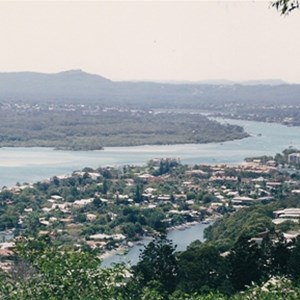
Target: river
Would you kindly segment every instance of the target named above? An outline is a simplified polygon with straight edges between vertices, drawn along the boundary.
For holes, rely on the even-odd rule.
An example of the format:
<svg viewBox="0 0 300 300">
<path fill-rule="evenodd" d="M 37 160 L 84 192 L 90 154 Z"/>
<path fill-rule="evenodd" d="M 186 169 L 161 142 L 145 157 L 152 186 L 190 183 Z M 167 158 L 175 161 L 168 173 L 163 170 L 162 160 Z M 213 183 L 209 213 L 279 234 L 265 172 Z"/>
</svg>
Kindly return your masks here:
<svg viewBox="0 0 300 300">
<path fill-rule="evenodd" d="M 196 240 L 204 241 L 203 233 L 205 228 L 209 226 L 208 224 L 203 224 L 199 223 L 187 228 L 183 230 L 177 230 L 179 229 L 169 231 L 167 235 L 168 239 L 172 240 L 174 246 L 176 246 L 176 251 L 184 251 L 190 243 Z M 131 265 L 136 264 L 139 258 L 140 253 L 144 248 L 150 241 L 150 239 L 145 239 L 134 245 L 129 251 L 126 255 L 114 255 L 103 260 L 101 267 L 108 267 L 116 263 L 123 263 Z M 141 242 L 144 245 L 140 245 Z"/>
<path fill-rule="evenodd" d="M 264 155 L 273 155 L 280 152 L 289 146 L 300 147 L 300 127 L 289 127 L 279 124 L 237 120 L 222 120 L 222 122 L 226 122 L 244 127 L 245 131 L 251 134 L 249 138 L 221 143 L 195 144 L 138 146 L 134 147 L 108 147 L 103 150 L 97 151 L 56 151 L 51 148 L 0 148 L 0 188 L 3 186 L 11 186 L 17 183 L 34 182 L 48 178 L 55 175 L 70 174 L 72 171 L 88 167 L 96 168 L 100 166 L 113 166 L 139 164 L 144 164 L 150 159 L 162 157 L 176 157 L 181 159 L 182 163 L 186 164 L 205 163 L 220 163 L 237 164 L 242 162 L 245 157 Z"/>
</svg>

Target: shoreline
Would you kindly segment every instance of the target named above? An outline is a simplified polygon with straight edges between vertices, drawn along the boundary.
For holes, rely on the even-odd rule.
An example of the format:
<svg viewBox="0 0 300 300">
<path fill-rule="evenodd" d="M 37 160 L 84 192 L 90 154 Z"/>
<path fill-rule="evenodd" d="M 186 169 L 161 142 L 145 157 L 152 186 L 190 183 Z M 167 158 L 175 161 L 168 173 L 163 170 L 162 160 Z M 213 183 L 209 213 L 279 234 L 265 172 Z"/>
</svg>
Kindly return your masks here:
<svg viewBox="0 0 300 300">
<path fill-rule="evenodd" d="M 134 242 L 126 241 L 124 242 L 128 245 L 124 246 L 121 246 L 115 249 L 105 251 L 99 256 L 102 261 L 109 259 L 114 256 L 118 255 L 124 257 L 130 250 L 131 249 L 137 246 L 147 246 L 141 241 L 149 240 L 150 242 L 153 238 L 153 236 L 144 236 L 139 240 Z M 194 226 L 202 224 L 205 225 L 211 225 L 218 217 L 215 215 L 200 221 L 194 221 L 185 223 L 167 228 L 166 232 L 168 233 L 166 234 L 176 231 L 184 231 Z M 130 245 L 129 247 L 128 243 L 132 243 L 131 247 Z M 204 223 L 204 222 L 208 222 L 209 223 Z"/>
<path fill-rule="evenodd" d="M 137 262 L 137 253 L 141 247 L 148 245 L 144 241 L 149 241 L 153 238 L 149 237 L 146 237 L 136 242 L 135 241 L 132 247 L 128 248 L 128 252 L 122 253 L 117 250 L 113 250 L 107 251 L 101 255 L 102 262 L 100 267 L 107 268 L 111 267 L 114 263 L 120 263 L 129 261 L 135 263 Z M 209 224 L 203 223 L 203 221 L 195 221 L 176 226 L 176 228 L 172 227 L 167 231 L 173 236 L 174 232 L 176 236 L 176 233 L 183 236 L 185 230 L 191 230 L 195 226 L 199 225 L 203 225 L 203 233 L 204 229 L 214 222 L 214 218 L 213 216 L 209 218 L 210 222 Z M 174 240 L 173 241 L 173 237 L 166 237 L 169 239 L 175 244 L 177 245 L 178 241 Z M 178 249 L 175 251 L 183 251 Z M 129 253 L 129 257 L 125 256 Z M 133 249 L 132 253 L 129 252 Z M 184 230 L 180 230 L 181 227 Z M 189 242 L 186 246 L 188 246 Z M 204 241 L 204 236 L 203 239 Z"/>
<path fill-rule="evenodd" d="M 110 145 L 105 145 L 100 148 L 98 147 L 94 149 L 88 148 L 90 147 L 84 148 L 73 148 L 57 146 L 29 145 L 0 145 L 0 149 L 5 148 L 20 149 L 18 148 L 33 149 L 35 148 L 40 149 L 51 149 L 52 151 L 63 152 L 89 152 L 102 151 L 107 149 L 105 148 L 121 148 L 134 147 L 157 146 L 163 146 L 186 145 L 201 145 L 214 144 L 223 143 L 241 140 L 246 139 L 251 137 L 252 135 L 245 131 L 244 132 L 244 136 L 234 137 L 236 138 L 214 140 L 199 142 L 176 141 L 171 143 L 159 143 L 161 142 L 154 143 L 146 143 L 148 142 L 143 143 L 131 144 L 132 143 L 117 145 L 118 144 Z M 247 119 L 243 121 L 248 121 Z"/>
<path fill-rule="evenodd" d="M 8 185 L 4 185 L 2 186 L 6 188 L 4 189 L 11 190 L 16 188 L 25 187 L 30 187 L 34 185 L 34 184 L 46 182 L 50 181 L 52 178 L 56 177 L 61 178 L 63 177 L 64 179 L 72 177 L 72 174 L 75 172 L 82 170 L 82 169 L 78 168 L 80 169 L 73 170 L 67 173 L 65 173 L 57 175 L 48 176 L 41 179 L 31 181 L 27 181 L 22 183 L 17 181 L 16 183 Z M 187 164 L 185 165 L 191 166 L 195 165 L 206 166 L 225 166 L 234 167 L 241 166 L 254 163 L 251 161 L 247 161 L 245 160 L 249 157 L 245 157 L 243 161 L 239 162 L 225 162 L 227 163 L 219 162 L 214 162 L 192 163 Z M 118 164 L 110 164 L 100 165 L 100 167 L 117 167 L 124 166 L 123 162 Z M 134 163 L 128 165 L 132 166 L 144 166 L 147 164 L 147 160 L 146 162 L 140 163 Z M 0 165 L 0 167 L 7 168 L 15 168 L 19 167 L 19 165 L 15 166 L 15 165 L 6 166 L 8 165 Z M 167 156 L 161 156 L 161 158 L 165 158 Z M 38 164 L 34 166 L 39 166 L 39 164 Z M 176 226 L 180 226 L 182 225 L 178 225 Z M 195 144 L 190 144 L 193 145 Z"/>
<path fill-rule="evenodd" d="M 107 167 L 105 166 L 143 165 L 151 159 L 159 157 L 180 157 L 182 164 L 190 165 L 194 164 L 213 165 L 225 164 L 235 166 L 244 162 L 245 157 L 268 155 L 274 155 L 281 152 L 285 148 L 292 144 L 295 147 L 300 146 L 299 134 L 295 127 L 289 127 L 279 124 L 251 121 L 229 120 L 233 123 L 237 122 L 254 135 L 252 138 L 246 138 L 241 140 L 228 142 L 220 145 L 220 143 L 198 144 L 182 144 L 170 145 L 123 147 L 107 147 L 103 150 L 84 152 L 86 151 L 56 151 L 48 147 L 34 147 L 26 148 L 22 147 L 6 148 L 0 148 L 1 159 L 0 162 L 0 185 L 10 187 L 15 186 L 17 182 L 24 183 L 34 183 L 61 174 L 69 174 L 73 171 L 89 167 L 96 168 L 100 166 Z M 264 146 L 263 150 L 251 147 L 256 141 Z M 256 137 L 260 132 L 264 136 Z M 248 127 L 244 127 L 248 124 L 255 124 Z M 230 151 L 237 154 L 233 156 Z M 270 139 L 275 141 L 270 143 Z"/>
</svg>

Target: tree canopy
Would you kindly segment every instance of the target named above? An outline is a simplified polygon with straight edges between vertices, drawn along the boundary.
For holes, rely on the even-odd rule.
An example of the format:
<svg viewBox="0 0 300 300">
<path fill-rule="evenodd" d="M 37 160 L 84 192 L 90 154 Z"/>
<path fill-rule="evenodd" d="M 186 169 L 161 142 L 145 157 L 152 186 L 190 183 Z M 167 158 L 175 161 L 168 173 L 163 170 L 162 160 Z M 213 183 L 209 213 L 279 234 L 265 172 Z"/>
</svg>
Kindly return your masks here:
<svg viewBox="0 0 300 300">
<path fill-rule="evenodd" d="M 299 8 L 299 1 L 297 0 L 277 0 L 273 2 L 272 5 L 274 7 L 283 15 L 287 15 L 292 11 Z"/>
</svg>

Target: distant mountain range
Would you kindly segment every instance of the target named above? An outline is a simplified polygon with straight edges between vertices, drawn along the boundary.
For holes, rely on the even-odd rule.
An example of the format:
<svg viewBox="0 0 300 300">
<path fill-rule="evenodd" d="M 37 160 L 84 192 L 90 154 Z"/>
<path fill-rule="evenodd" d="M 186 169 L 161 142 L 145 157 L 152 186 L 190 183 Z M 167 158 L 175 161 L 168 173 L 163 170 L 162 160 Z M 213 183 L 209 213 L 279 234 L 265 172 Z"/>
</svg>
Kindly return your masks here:
<svg viewBox="0 0 300 300">
<path fill-rule="evenodd" d="M 279 104 L 291 104 L 300 103 L 300 84 L 288 84 L 281 80 L 248 81 L 237 83 L 227 80 L 211 80 L 199 82 L 148 82 L 112 81 L 99 75 L 89 74 L 80 70 L 71 70 L 54 74 L 49 74 L 30 72 L 0 73 L 0 101 L 18 101 L 76 103 L 97 103 L 100 105 L 119 105 L 153 107 L 204 107 L 213 104 L 228 102 Z"/>
<path fill-rule="evenodd" d="M 280 79 L 274 79 L 256 80 L 240 81 L 236 81 L 221 79 L 217 79 L 213 80 L 209 80 L 195 81 L 173 80 L 164 80 L 158 81 L 144 80 L 147 82 L 167 83 L 172 84 L 199 84 L 218 85 L 234 85 L 238 84 L 243 85 L 277 85 L 288 84 L 288 83 Z M 134 81 L 137 82 L 139 81 Z"/>
</svg>

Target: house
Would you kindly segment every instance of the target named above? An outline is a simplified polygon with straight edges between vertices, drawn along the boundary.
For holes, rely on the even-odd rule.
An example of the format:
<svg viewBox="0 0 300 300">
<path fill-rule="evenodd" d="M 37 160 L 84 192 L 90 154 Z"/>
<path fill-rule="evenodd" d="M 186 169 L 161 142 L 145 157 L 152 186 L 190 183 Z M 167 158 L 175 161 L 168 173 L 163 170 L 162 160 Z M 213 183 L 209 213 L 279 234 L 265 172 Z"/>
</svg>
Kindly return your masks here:
<svg viewBox="0 0 300 300">
<path fill-rule="evenodd" d="M 194 170 L 187 171 L 186 174 L 187 175 L 198 177 L 204 177 L 208 176 L 208 173 L 202 170 L 198 169 L 192 169 Z"/>
<path fill-rule="evenodd" d="M 170 201 L 171 200 L 171 196 L 169 195 L 159 195 L 157 198 L 158 201 Z"/>
<path fill-rule="evenodd" d="M 45 220 L 45 218 L 39 218 L 39 222 L 41 225 L 48 226 L 51 224 L 49 221 Z"/>
<path fill-rule="evenodd" d="M 101 174 L 100 173 L 92 172 L 88 172 L 88 176 L 89 175 L 91 179 L 96 180 L 100 178 L 101 176 Z"/>
<path fill-rule="evenodd" d="M 101 234 L 95 234 L 90 236 L 90 239 L 94 240 L 103 241 L 111 240 L 120 241 L 125 240 L 126 236 L 122 234 L 115 234 L 111 235 L 103 234 L 99 233 Z"/>
<path fill-rule="evenodd" d="M 300 153 L 292 153 L 288 155 L 288 163 L 291 164 L 300 164 Z"/>
<path fill-rule="evenodd" d="M 149 188 L 145 189 L 145 193 L 150 194 L 151 194 L 156 191 L 156 189 L 151 187 L 147 187 Z"/>
<path fill-rule="evenodd" d="M 90 238 L 90 239 L 95 240 L 101 240 L 99 241 L 104 240 L 108 240 L 112 238 L 112 237 L 111 235 L 103 234 L 93 234 L 95 235 L 91 235 Z"/>
<path fill-rule="evenodd" d="M 13 250 L 15 248 L 16 244 L 13 242 L 4 242 L 0 243 L 0 249 L 4 249 Z"/>
<path fill-rule="evenodd" d="M 273 213 L 276 219 L 277 218 L 295 218 L 300 219 L 300 208 L 286 208 L 286 209 L 274 211 Z"/>
<path fill-rule="evenodd" d="M 227 192 L 227 196 L 232 197 L 230 196 L 237 197 L 239 196 L 239 192 L 237 191 L 231 191 L 231 190 Z"/>
<path fill-rule="evenodd" d="M 270 202 L 274 200 L 274 197 L 272 196 L 263 196 L 265 197 L 260 197 L 256 200 L 261 202 L 263 203 L 267 203 Z"/>
<path fill-rule="evenodd" d="M 74 206 L 81 207 L 83 207 L 91 203 L 92 203 L 93 199 L 94 198 L 89 198 L 91 199 L 83 199 L 74 201 Z"/>
<path fill-rule="evenodd" d="M 86 244 L 88 245 L 93 249 L 98 248 L 102 249 L 105 248 L 106 244 L 107 246 L 107 242 L 94 240 L 90 240 L 86 241 Z"/>
<path fill-rule="evenodd" d="M 126 236 L 122 234 L 113 234 L 112 236 L 113 240 L 122 241 L 120 240 L 125 240 Z"/>
<path fill-rule="evenodd" d="M 60 217 L 59 222 L 67 224 L 70 224 L 74 221 L 72 217 L 67 217 L 69 218 L 61 218 Z"/>
<path fill-rule="evenodd" d="M 66 203 L 60 204 L 56 204 L 54 203 L 51 208 L 50 210 L 54 210 L 57 209 L 63 212 L 67 213 L 69 212 L 69 208 L 72 207 L 73 203 L 67 202 Z M 43 208 L 43 211 L 47 212 L 46 211 L 47 208 Z"/>
<path fill-rule="evenodd" d="M 63 199 L 64 198 L 58 195 L 53 195 L 49 198 L 52 200 L 57 201 L 62 201 Z"/>
<path fill-rule="evenodd" d="M 277 163 L 275 162 L 277 161 L 271 160 L 267 161 L 266 164 L 267 166 L 271 166 L 275 167 Z"/>
<path fill-rule="evenodd" d="M 247 205 L 251 204 L 255 202 L 255 199 L 248 197 L 242 196 L 238 196 L 236 197 L 235 197 L 231 200 L 233 204 L 236 204 Z"/>
<path fill-rule="evenodd" d="M 156 177 L 154 176 L 146 173 L 146 174 L 139 175 L 138 178 L 144 182 L 145 183 L 146 183 L 154 179 Z"/>
<path fill-rule="evenodd" d="M 291 231 L 284 233 L 283 234 L 284 238 L 288 241 L 293 241 L 291 240 L 298 238 L 300 236 L 300 232 L 299 230 L 297 231 Z"/>
<path fill-rule="evenodd" d="M 96 219 L 98 217 L 94 214 L 88 213 L 87 212 L 86 217 L 88 221 L 92 221 Z"/>
<path fill-rule="evenodd" d="M 266 181 L 266 179 L 264 177 L 260 176 L 260 177 L 252 179 L 252 182 L 258 183 L 262 183 Z"/>
<path fill-rule="evenodd" d="M 275 190 L 282 186 L 282 183 L 280 182 L 272 182 L 270 181 L 266 183 L 266 187 L 271 190 Z"/>
</svg>

